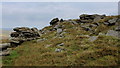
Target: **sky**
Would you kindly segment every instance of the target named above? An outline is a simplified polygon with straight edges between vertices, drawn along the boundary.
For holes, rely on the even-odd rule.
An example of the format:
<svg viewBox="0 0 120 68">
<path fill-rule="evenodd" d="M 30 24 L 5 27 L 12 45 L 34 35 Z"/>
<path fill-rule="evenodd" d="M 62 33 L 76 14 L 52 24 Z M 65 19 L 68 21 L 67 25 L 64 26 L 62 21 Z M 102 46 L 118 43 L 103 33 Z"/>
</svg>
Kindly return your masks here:
<svg viewBox="0 0 120 68">
<path fill-rule="evenodd" d="M 79 15 L 84 14 L 99 14 L 103 15 L 101 14 L 112 15 L 117 15 L 118 13 L 118 3 L 116 2 L 3 2 L 2 5 L 2 28 L 6 28 L 23 27 L 37 27 L 39 29 L 44 28 L 42 27 L 48 26 L 50 21 L 54 18 L 58 17 L 59 19 L 63 18 L 61 19 L 78 19 L 79 17 Z"/>
</svg>

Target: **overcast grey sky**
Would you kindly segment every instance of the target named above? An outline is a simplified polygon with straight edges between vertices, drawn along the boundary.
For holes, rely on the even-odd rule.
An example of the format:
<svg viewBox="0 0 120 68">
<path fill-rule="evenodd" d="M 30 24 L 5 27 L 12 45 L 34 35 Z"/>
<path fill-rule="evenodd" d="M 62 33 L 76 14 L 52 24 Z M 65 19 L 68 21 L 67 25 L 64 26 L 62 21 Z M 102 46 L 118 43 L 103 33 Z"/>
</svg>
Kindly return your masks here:
<svg viewBox="0 0 120 68">
<path fill-rule="evenodd" d="M 79 18 L 79 15 L 82 14 L 100 14 L 113 15 L 117 15 L 118 13 L 118 3 L 116 2 L 3 2 L 2 5 L 2 28 L 12 28 L 20 26 L 21 28 L 21 26 L 32 27 L 42 28 L 49 25 L 50 20 L 56 17 L 66 19 L 71 19 L 75 18 L 73 19 Z"/>
</svg>

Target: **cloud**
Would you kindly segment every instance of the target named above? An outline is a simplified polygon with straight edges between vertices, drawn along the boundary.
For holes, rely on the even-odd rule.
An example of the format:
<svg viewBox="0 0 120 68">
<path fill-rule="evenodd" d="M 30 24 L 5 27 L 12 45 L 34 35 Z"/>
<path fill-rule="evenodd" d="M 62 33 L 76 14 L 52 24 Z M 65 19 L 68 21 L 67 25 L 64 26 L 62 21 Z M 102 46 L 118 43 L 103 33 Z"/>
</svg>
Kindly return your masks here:
<svg viewBox="0 0 120 68">
<path fill-rule="evenodd" d="M 22 26 L 35 27 L 42 28 L 47 25 L 49 25 L 49 23 L 51 19 L 56 17 L 65 19 L 78 18 L 79 15 L 83 13 L 87 13 L 91 14 L 96 13 L 102 14 L 113 15 L 117 14 L 117 5 L 116 1 L 115 3 L 110 2 L 106 3 L 92 2 L 91 3 L 87 2 L 70 2 L 72 3 L 68 2 L 38 2 L 40 3 L 36 2 L 19 2 L 21 3 L 13 2 L 4 2 L 3 5 L 3 25 L 1 25 L 5 28 L 10 28 L 18 26 Z"/>
</svg>

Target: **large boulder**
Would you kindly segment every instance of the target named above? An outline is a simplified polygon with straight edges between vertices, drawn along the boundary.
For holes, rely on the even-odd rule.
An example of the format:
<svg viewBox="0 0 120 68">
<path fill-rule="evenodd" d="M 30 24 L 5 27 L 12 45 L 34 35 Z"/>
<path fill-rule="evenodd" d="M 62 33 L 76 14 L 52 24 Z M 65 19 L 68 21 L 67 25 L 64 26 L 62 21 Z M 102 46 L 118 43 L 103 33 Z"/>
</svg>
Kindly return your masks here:
<svg viewBox="0 0 120 68">
<path fill-rule="evenodd" d="M 53 18 L 55 19 L 51 20 L 50 25 L 52 25 L 56 24 L 59 20 L 58 18 Z"/>
</svg>

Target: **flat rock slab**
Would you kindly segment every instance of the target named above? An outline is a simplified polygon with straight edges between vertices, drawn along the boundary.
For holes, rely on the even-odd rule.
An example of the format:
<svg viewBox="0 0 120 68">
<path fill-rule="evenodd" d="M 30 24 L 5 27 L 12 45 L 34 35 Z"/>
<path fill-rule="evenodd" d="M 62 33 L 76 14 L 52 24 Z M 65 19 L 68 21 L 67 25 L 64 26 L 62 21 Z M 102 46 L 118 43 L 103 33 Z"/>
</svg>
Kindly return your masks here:
<svg viewBox="0 0 120 68">
<path fill-rule="evenodd" d="M 118 39 L 119 33 L 118 31 L 110 30 L 109 30 L 106 35 L 106 36 L 110 36 L 117 37 Z"/>
<path fill-rule="evenodd" d="M 6 56 L 10 55 L 10 51 L 8 50 L 3 50 L 5 51 L 0 51 L 0 56 Z"/>
<path fill-rule="evenodd" d="M 97 40 L 98 36 L 91 36 L 88 40 L 91 42 L 95 42 L 93 41 Z"/>
<path fill-rule="evenodd" d="M 0 44 L 0 51 L 8 48 L 9 46 L 10 48 L 10 43 L 3 43 L 5 44 Z"/>
</svg>

